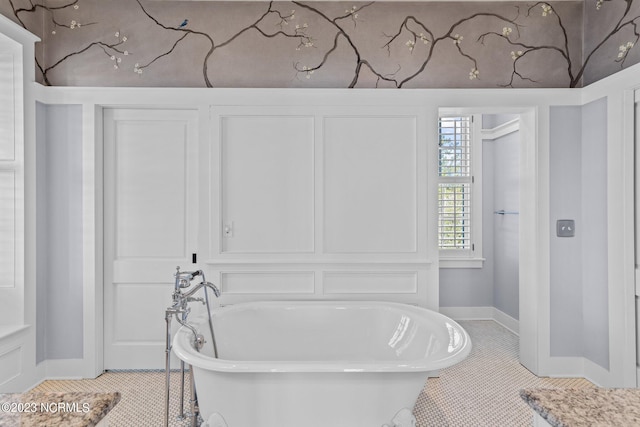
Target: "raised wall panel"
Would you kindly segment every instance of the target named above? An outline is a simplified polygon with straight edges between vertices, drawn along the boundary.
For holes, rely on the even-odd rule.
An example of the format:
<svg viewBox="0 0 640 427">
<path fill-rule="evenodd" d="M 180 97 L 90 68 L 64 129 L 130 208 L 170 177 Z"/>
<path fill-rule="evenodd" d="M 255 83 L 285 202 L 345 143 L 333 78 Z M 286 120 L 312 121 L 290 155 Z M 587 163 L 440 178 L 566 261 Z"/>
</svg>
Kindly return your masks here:
<svg viewBox="0 0 640 427">
<path fill-rule="evenodd" d="M 186 124 L 172 122 L 164 123 L 157 121 L 126 121 L 117 124 L 116 137 L 116 231 L 116 259 L 139 257 L 156 257 L 169 258 L 184 257 L 186 252 L 185 244 L 186 238 L 185 220 L 186 214 L 187 174 L 186 153 L 187 137 Z"/>
<path fill-rule="evenodd" d="M 418 272 L 328 272 L 324 274 L 323 283 L 323 294 L 414 294 L 418 292 Z"/>
<path fill-rule="evenodd" d="M 221 118 L 221 147 L 222 229 L 229 227 L 229 232 L 221 232 L 221 251 L 227 253 L 308 253 L 314 251 L 314 124 L 313 117 L 303 116 L 231 116 Z"/>
<path fill-rule="evenodd" d="M 18 347 L 0 354 L 0 385 L 4 384 L 17 377 L 22 373 L 22 347 Z"/>
<path fill-rule="evenodd" d="M 15 246 L 16 242 L 15 235 L 15 175 L 14 171 L 0 171 L 0 288 L 15 287 Z"/>
<path fill-rule="evenodd" d="M 14 59 L 12 54 L 0 54 L 0 101 L 0 139 L 0 161 L 5 160 L 14 160 L 15 156 L 15 131 L 14 126 L 15 120 L 14 111 L 15 107 L 14 90 Z"/>
<path fill-rule="evenodd" d="M 114 325 L 114 344 L 123 343 L 149 343 L 160 344 L 164 343 L 165 335 L 164 311 L 158 309 L 162 307 L 167 307 L 171 305 L 171 298 L 172 286 L 168 284 L 139 284 L 121 283 L 114 286 L 114 294 L 115 306 L 108 308 L 113 311 L 117 308 L 117 313 L 113 313 Z"/>
<path fill-rule="evenodd" d="M 314 272 L 223 272 L 221 275 L 221 290 L 223 295 L 230 294 L 313 294 L 315 289 L 314 278 Z"/>
<path fill-rule="evenodd" d="M 411 253 L 417 250 L 417 164 L 416 117 L 375 116 L 357 117 L 325 117 L 324 122 L 324 251 L 328 253 Z"/>
</svg>

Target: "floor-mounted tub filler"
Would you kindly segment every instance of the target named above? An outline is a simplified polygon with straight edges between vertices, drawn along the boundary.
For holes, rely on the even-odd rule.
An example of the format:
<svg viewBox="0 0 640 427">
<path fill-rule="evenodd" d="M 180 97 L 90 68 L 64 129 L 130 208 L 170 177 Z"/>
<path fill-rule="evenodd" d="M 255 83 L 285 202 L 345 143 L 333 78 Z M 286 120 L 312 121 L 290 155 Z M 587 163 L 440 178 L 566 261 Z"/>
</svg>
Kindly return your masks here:
<svg viewBox="0 0 640 427">
<path fill-rule="evenodd" d="M 471 344 L 468 334 L 459 324 L 437 312 L 404 304 L 381 302 L 319 302 L 265 302 L 245 303 L 214 309 L 211 314 L 218 356 L 213 358 L 214 348 L 210 338 L 198 352 L 191 328 L 182 327 L 173 338 L 173 350 L 181 360 L 192 366 L 200 414 L 207 427 L 414 427 L 416 421 L 412 414 L 412 409 L 430 373 L 462 361 L 470 352 Z M 209 325 L 206 317 L 193 325 L 205 335 Z"/>
</svg>

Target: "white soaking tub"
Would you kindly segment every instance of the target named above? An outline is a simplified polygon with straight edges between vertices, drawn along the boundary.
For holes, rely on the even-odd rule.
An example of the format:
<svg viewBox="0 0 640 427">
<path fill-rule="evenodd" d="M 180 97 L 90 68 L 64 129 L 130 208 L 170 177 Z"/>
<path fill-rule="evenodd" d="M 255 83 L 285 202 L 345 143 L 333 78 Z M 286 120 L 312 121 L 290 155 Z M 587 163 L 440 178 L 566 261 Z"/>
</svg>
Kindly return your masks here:
<svg viewBox="0 0 640 427">
<path fill-rule="evenodd" d="M 193 348 L 193 333 L 183 326 L 175 336 L 173 348 L 178 357 L 193 366 L 200 411 L 206 426 L 217 427 L 412 427 L 416 424 L 411 412 L 430 372 L 458 363 L 469 354 L 471 347 L 469 336 L 459 324 L 436 312 L 404 304 L 381 302 L 262 302 L 238 304 L 214 310 L 212 316 L 219 358 L 214 358 L 206 318 L 195 325 L 208 341 L 200 353 Z"/>
</svg>

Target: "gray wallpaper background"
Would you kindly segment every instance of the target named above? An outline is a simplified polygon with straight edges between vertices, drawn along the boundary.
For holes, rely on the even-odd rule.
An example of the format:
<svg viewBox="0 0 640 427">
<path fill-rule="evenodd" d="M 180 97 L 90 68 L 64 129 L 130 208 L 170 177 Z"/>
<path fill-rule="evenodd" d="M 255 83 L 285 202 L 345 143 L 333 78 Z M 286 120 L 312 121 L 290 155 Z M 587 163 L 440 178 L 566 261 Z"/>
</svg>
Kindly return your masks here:
<svg viewBox="0 0 640 427">
<path fill-rule="evenodd" d="M 584 85 L 592 83 L 640 61 L 640 45 L 638 45 L 640 34 L 638 27 L 640 23 L 640 0 L 593 0 L 585 3 L 584 24 L 585 28 L 584 37 L 585 68 Z M 589 55 L 594 52 L 590 59 Z"/>
<path fill-rule="evenodd" d="M 43 38 L 37 49 L 38 79 L 45 84 L 63 86 L 247 87 L 305 88 L 309 87 L 450 88 L 544 87 L 578 87 L 595 81 L 640 61 L 637 44 L 639 38 L 640 0 L 600 0 L 552 2 L 336 2 L 262 1 L 240 2 L 132 0 L 0 0 L 0 12 Z"/>
</svg>

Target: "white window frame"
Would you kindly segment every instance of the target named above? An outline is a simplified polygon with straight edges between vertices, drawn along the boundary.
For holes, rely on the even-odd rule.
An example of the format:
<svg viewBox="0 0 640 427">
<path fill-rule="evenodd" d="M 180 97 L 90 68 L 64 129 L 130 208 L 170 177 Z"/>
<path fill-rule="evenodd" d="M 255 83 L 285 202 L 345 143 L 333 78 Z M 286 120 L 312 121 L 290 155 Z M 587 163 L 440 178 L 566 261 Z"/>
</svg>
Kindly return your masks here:
<svg viewBox="0 0 640 427">
<path fill-rule="evenodd" d="M 472 119 L 470 141 L 471 159 L 470 170 L 472 179 L 471 180 L 471 240 L 472 250 L 439 249 L 439 264 L 440 268 L 482 268 L 484 260 L 482 253 L 482 227 L 483 223 L 482 218 L 483 207 L 482 202 L 482 114 L 444 114 L 440 113 L 439 117 L 462 117 L 467 116 Z M 438 185 L 447 181 L 438 176 Z M 438 134 L 438 143 L 440 138 Z"/>
</svg>

